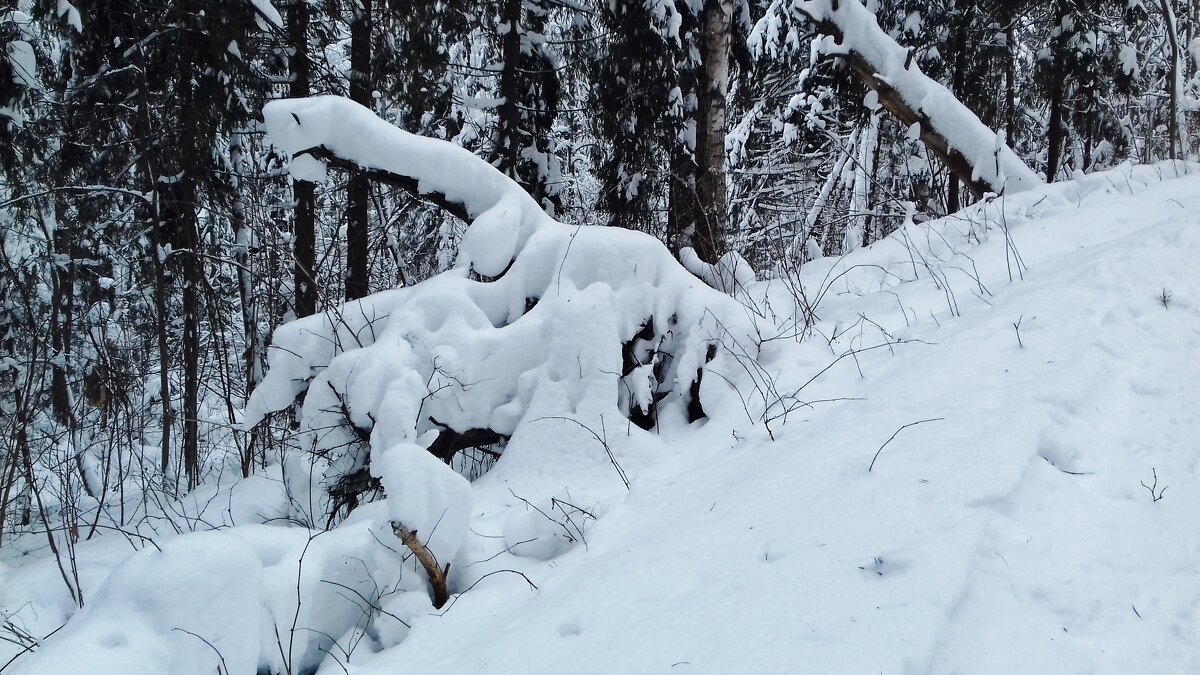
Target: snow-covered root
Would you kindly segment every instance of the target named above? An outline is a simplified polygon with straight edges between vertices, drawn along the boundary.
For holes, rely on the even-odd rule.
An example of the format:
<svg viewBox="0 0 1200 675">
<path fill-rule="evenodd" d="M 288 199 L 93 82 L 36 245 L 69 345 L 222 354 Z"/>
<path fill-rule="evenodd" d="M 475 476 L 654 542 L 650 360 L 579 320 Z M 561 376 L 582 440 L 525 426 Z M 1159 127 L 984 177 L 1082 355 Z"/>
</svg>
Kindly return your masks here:
<svg viewBox="0 0 1200 675">
<path fill-rule="evenodd" d="M 470 153 L 447 142 L 413 136 L 386 123 L 355 103 L 335 97 L 270 102 L 264 113 L 271 140 L 293 154 L 322 149 L 296 158 L 292 171 L 311 180 L 324 170 L 317 155 L 415 181 L 422 192 L 461 206 L 471 220 L 453 269 L 412 287 L 378 294 L 281 326 L 274 334 L 268 373 L 247 406 L 246 423 L 252 425 L 303 396 L 302 429 L 330 488 L 342 477 L 369 472 L 385 489 L 391 519 L 417 531 L 441 564 L 452 561 L 464 535 L 471 491 L 460 489 L 457 475 L 423 451 L 453 433 L 510 438 L 524 422 L 563 417 L 598 427 L 597 420 L 627 418 L 646 429 L 668 418 L 684 423 L 703 415 L 743 413 L 744 372 L 737 359 L 753 358 L 758 348 L 751 319 L 737 299 L 713 289 L 678 263 L 661 243 L 649 235 L 621 229 L 567 226 L 551 219 L 512 181 Z M 694 270 L 734 288 L 754 280 L 745 262 L 732 256 L 716 268 Z"/>
<path fill-rule="evenodd" d="M 874 14 L 857 0 L 775 0 L 755 27 L 751 39 L 752 49 L 761 54 L 776 54 L 782 49 L 794 49 L 799 42 L 798 34 L 811 24 L 823 35 L 812 47 L 825 54 L 842 57 L 870 88 L 874 99 L 908 127 L 916 125 L 922 141 L 952 169 L 978 198 L 987 193 L 1010 194 L 1034 188 L 1044 182 L 1005 143 L 1001 137 L 985 125 L 945 87 L 922 73 L 909 52 L 880 28 Z"/>
</svg>

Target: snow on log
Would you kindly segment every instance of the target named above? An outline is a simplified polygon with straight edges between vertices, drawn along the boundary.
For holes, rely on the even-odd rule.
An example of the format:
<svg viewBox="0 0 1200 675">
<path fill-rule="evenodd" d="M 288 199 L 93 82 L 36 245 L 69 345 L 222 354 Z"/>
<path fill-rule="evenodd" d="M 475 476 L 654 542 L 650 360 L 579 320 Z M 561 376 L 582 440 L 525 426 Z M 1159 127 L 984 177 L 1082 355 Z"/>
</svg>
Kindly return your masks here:
<svg viewBox="0 0 1200 675">
<path fill-rule="evenodd" d="M 469 152 L 448 142 L 413 136 L 384 122 L 360 106 L 339 97 L 273 101 L 264 112 L 271 141 L 300 158 L 298 170 L 310 175 L 333 161 L 379 171 L 413 183 L 422 193 L 459 206 L 470 221 L 453 268 L 415 286 L 380 293 L 280 326 L 273 335 L 268 373 L 247 404 L 245 422 L 251 426 L 303 396 L 300 445 L 315 449 L 318 477 L 331 489 L 343 477 L 370 472 L 387 492 L 389 519 L 428 536 L 430 519 L 462 512 L 468 496 L 435 469 L 452 470 L 436 460 L 421 464 L 421 482 L 434 478 L 447 488 L 425 497 L 412 494 L 413 449 L 420 447 L 451 463 L 458 448 L 512 437 L 515 444 L 526 420 L 569 419 L 595 428 L 624 417 L 644 429 L 671 418 L 683 423 L 714 410 L 745 412 L 735 387 L 751 388 L 739 359 L 757 357 L 757 342 L 748 311 L 729 294 L 716 291 L 680 265 L 660 241 L 643 233 L 615 228 L 567 226 L 550 218 L 518 185 Z M 441 564 L 451 563 L 465 520 L 445 516 L 426 545 Z M 730 260 L 730 281 L 746 282 L 753 274 Z M 603 447 L 589 448 L 599 466 L 610 466 Z M 564 452 L 579 452 L 568 434 L 559 434 Z"/>
<path fill-rule="evenodd" d="M 442 207 L 468 223 L 506 198 L 514 201 L 531 219 L 541 212 L 535 201 L 509 178 L 461 147 L 439 140 L 409 134 L 379 118 L 366 108 L 348 99 L 336 96 L 321 96 L 304 99 L 288 99 L 268 102 L 263 111 L 267 132 L 276 146 L 294 156 L 292 172 L 297 179 L 320 180 L 325 166 L 366 172 L 374 179 L 401 187 Z"/>
<path fill-rule="evenodd" d="M 823 35 L 814 42 L 813 48 L 824 54 L 842 57 L 869 87 L 878 94 L 879 103 L 906 126 L 918 125 L 921 139 L 969 188 L 977 198 L 989 193 L 1006 194 L 1027 190 L 1044 182 L 1003 141 L 945 87 L 922 73 L 909 52 L 879 27 L 876 17 L 857 0 L 774 0 L 766 14 L 755 27 L 751 40 L 751 48 L 759 54 L 777 54 L 783 42 L 793 49 L 798 43 L 797 26 L 811 25 Z"/>
</svg>

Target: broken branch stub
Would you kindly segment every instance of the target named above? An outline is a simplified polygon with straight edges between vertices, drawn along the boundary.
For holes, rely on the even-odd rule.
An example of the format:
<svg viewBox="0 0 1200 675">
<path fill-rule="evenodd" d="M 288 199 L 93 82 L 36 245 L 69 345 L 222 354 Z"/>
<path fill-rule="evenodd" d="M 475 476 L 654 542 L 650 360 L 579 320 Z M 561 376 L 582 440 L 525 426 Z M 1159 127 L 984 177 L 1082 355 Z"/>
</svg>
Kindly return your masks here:
<svg viewBox="0 0 1200 675">
<path fill-rule="evenodd" d="M 398 521 L 391 521 L 391 526 L 395 535 L 413 554 L 424 569 L 430 582 L 433 595 L 432 599 L 434 608 L 439 609 L 443 607 L 448 599 L 448 593 L 446 576 L 451 565 L 440 567 L 432 552 L 420 541 L 415 531 L 410 530 Z"/>
</svg>

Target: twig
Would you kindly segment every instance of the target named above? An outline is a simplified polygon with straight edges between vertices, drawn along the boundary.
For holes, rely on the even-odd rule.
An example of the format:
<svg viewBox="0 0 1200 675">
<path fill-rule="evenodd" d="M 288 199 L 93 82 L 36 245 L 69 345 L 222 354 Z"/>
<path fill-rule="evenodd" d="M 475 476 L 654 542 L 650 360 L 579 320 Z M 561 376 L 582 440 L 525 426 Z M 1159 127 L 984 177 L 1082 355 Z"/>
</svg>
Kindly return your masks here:
<svg viewBox="0 0 1200 675">
<path fill-rule="evenodd" d="M 903 430 L 909 427 L 915 426 L 923 423 L 943 420 L 946 418 L 940 417 L 921 420 L 903 425 L 896 430 L 892 435 L 876 452 L 868 468 L 868 472 L 871 472 L 875 463 L 883 449 Z"/>
<path fill-rule="evenodd" d="M 572 418 L 563 416 L 544 416 L 531 421 L 536 422 L 546 420 L 560 420 L 570 422 L 580 427 L 592 435 L 603 447 L 613 467 L 614 467 L 627 490 L 630 488 L 630 483 L 626 474 L 618 462 L 611 448 L 605 438 L 586 425 Z M 601 418 L 602 428 L 603 431 L 603 418 Z"/>
<path fill-rule="evenodd" d="M 212 651 L 216 653 L 220 661 L 220 666 L 218 669 L 218 675 L 231 675 L 224 658 L 221 652 L 207 639 L 195 633 L 179 627 L 176 627 L 171 630 L 182 632 L 194 637 L 205 643 Z"/>
<path fill-rule="evenodd" d="M 370 609 L 378 612 L 396 620 L 407 628 L 411 628 L 410 624 L 405 621 L 396 615 L 383 609 L 381 605 L 372 601 L 357 590 L 349 586 L 333 581 L 325 579 L 320 579 L 321 583 L 329 584 L 350 591 L 360 598 Z"/>
<path fill-rule="evenodd" d="M 1140 484 L 1148 490 L 1152 496 L 1152 501 L 1155 502 L 1159 501 L 1163 498 L 1163 494 L 1169 486 L 1165 486 L 1160 490 L 1157 489 L 1157 484 L 1158 480 L 1155 468 L 1152 468 L 1153 484 L 1148 486 L 1144 481 L 1140 481 Z"/>
<path fill-rule="evenodd" d="M 523 573 L 517 570 L 505 569 L 500 569 L 484 574 L 458 595 L 455 598 L 446 609 L 447 613 L 452 608 L 457 601 L 459 597 L 468 592 L 485 579 L 494 575 L 505 573 L 517 574 L 523 578 L 532 590 L 537 590 L 538 586 L 533 582 Z"/>
</svg>

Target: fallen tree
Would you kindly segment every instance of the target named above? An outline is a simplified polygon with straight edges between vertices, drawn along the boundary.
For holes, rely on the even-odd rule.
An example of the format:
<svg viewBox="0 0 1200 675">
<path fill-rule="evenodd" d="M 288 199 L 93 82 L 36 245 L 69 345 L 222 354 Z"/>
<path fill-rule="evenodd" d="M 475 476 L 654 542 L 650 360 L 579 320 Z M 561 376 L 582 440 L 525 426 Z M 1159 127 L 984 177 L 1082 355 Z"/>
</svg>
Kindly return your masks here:
<svg viewBox="0 0 1200 675">
<path fill-rule="evenodd" d="M 908 128 L 917 125 L 921 141 L 979 198 L 988 193 L 1009 194 L 1036 187 L 1044 182 L 1005 143 L 1002 137 L 985 125 L 945 87 L 921 72 L 910 51 L 901 46 L 879 27 L 876 17 L 857 0 L 773 0 L 765 16 L 756 25 L 751 38 L 751 48 L 761 55 L 774 56 L 781 50 L 798 44 L 797 31 L 812 29 L 820 34 L 813 48 L 827 55 L 841 57 L 868 87 L 877 94 L 879 104 Z"/>
<path fill-rule="evenodd" d="M 301 443 L 318 458 L 315 472 L 326 490 L 325 513 L 358 504 L 358 490 L 383 489 L 391 520 L 421 534 L 441 535 L 458 527 L 443 521 L 434 528 L 421 513 L 438 511 L 440 493 L 421 498 L 420 514 L 411 512 L 411 495 L 437 483 L 461 450 L 483 446 L 493 453 L 530 419 L 567 419 L 596 428 L 622 417 L 644 430 L 672 417 L 684 425 L 717 408 L 743 410 L 736 390 L 746 373 L 737 360 L 757 356 L 757 340 L 747 310 L 735 299 L 708 284 L 731 288 L 752 279 L 733 253 L 717 268 L 691 260 L 686 270 L 656 238 L 619 228 L 571 227 L 553 220 L 516 183 L 470 152 L 448 142 L 413 136 L 383 121 L 363 107 L 337 96 L 271 102 L 263 112 L 272 142 L 292 155 L 295 177 L 319 181 L 330 166 L 358 169 L 444 206 L 469 222 L 452 269 L 414 286 L 376 294 L 278 327 L 269 350 L 269 371 L 247 405 L 245 423 L 251 425 L 301 399 Z M 424 541 L 436 560 L 451 562 L 454 546 Z M 598 462 L 608 465 L 607 448 L 592 448 Z M 448 481 L 446 494 L 457 494 L 456 482 Z M 414 447 L 432 463 L 414 460 Z"/>
</svg>

